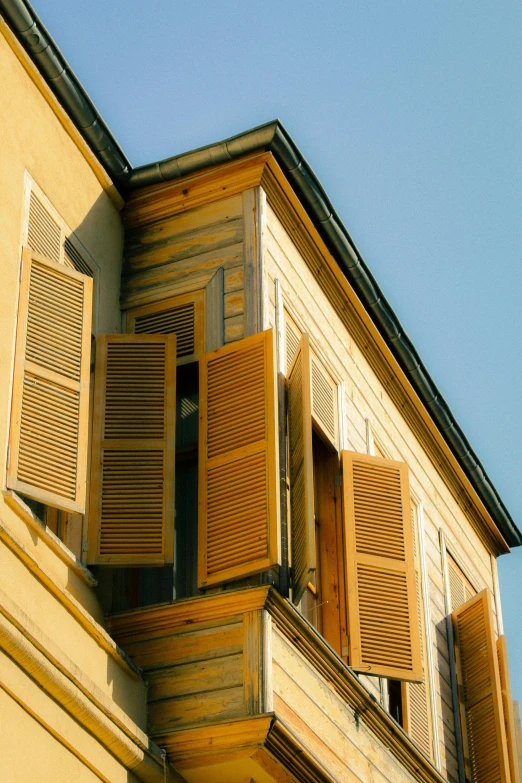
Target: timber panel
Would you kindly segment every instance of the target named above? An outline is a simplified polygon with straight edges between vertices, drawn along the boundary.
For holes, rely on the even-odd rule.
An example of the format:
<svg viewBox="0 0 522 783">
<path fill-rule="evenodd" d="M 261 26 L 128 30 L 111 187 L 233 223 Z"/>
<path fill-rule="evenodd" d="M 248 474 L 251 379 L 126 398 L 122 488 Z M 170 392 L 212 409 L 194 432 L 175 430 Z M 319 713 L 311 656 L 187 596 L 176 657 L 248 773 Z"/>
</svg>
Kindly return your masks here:
<svg viewBox="0 0 522 783">
<path fill-rule="evenodd" d="M 126 222 L 134 225 L 126 231 L 122 285 L 122 308 L 127 309 L 143 304 L 162 301 L 170 297 L 204 288 L 219 268 L 224 270 L 223 314 L 225 342 L 231 342 L 244 337 L 244 270 L 243 265 L 244 239 L 243 204 L 241 194 L 183 211 L 179 204 L 172 204 L 170 213 L 167 202 L 160 216 L 152 210 L 150 219 L 140 217 L 141 209 L 147 211 L 147 202 L 154 203 L 155 196 L 152 192 L 149 197 L 140 195 L 140 214 L 136 213 L 137 204 L 130 204 Z"/>
<path fill-rule="evenodd" d="M 248 711 L 246 693 L 245 673 L 250 669 L 259 669 L 259 659 L 251 659 L 247 665 L 246 623 L 242 615 L 199 623 L 184 624 L 172 630 L 154 631 L 154 622 L 140 631 L 140 609 L 133 613 L 137 620 L 132 641 L 124 642 L 126 652 L 143 671 L 143 676 L 148 684 L 148 733 L 160 743 L 160 737 L 181 728 L 212 723 L 246 716 Z M 118 639 L 118 618 L 116 618 L 116 639 Z"/>
</svg>

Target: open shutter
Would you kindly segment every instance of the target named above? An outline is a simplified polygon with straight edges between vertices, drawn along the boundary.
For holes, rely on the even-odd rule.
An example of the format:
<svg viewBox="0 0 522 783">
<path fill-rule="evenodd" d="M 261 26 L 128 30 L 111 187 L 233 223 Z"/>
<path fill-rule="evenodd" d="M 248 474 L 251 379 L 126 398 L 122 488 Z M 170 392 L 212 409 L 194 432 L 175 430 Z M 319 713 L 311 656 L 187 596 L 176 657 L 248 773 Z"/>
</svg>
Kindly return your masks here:
<svg viewBox="0 0 522 783">
<path fill-rule="evenodd" d="M 232 580 L 263 571 L 279 563 L 279 538 L 278 521 L 279 495 L 277 438 L 275 345 L 273 331 L 269 330 L 228 345 L 206 354 L 200 359 L 200 450 L 199 493 L 200 497 L 199 520 L 199 583 L 201 587 Z"/>
<path fill-rule="evenodd" d="M 506 641 L 506 637 L 503 635 L 498 638 L 496 643 L 502 699 L 504 723 L 505 728 L 511 778 L 511 783 L 520 783 L 520 773 L 518 761 L 517 742 L 516 737 L 513 704 L 510 681 Z"/>
<path fill-rule="evenodd" d="M 416 605 L 414 563 L 407 467 L 404 463 L 346 451 L 342 451 L 343 484 L 343 512 L 345 531 L 349 643 L 349 662 L 351 667 L 364 673 L 402 680 L 422 682 L 419 627 Z"/>
<path fill-rule="evenodd" d="M 160 565 L 173 562 L 174 504 L 176 340 L 174 335 L 100 335 L 97 341 L 91 485 L 88 563 L 131 565 Z"/>
<path fill-rule="evenodd" d="M 12 403 L 7 486 L 46 504 L 66 510 L 84 513 L 85 509 L 89 391 L 90 347 L 92 308 L 92 280 L 28 249 L 24 248 L 19 303 Z"/>
<path fill-rule="evenodd" d="M 493 614 L 490 595 L 487 590 L 483 590 L 451 614 L 455 632 L 455 648 L 457 677 L 467 776 L 473 783 L 509 783 L 510 778 L 496 645 L 493 627 Z"/>
<path fill-rule="evenodd" d="M 404 729 L 423 752 L 432 760 L 432 737 L 427 667 L 425 624 L 423 606 L 420 561 L 419 540 L 417 526 L 418 520 L 416 507 L 411 502 L 411 521 L 414 552 L 416 604 L 421 645 L 420 649 L 423 674 L 423 679 L 421 683 L 402 682 L 403 714 Z"/>
<path fill-rule="evenodd" d="M 288 374 L 288 416 L 289 438 L 291 540 L 292 554 L 292 595 L 294 603 L 298 604 L 310 579 L 311 572 L 316 568 L 312 437 L 310 361 L 309 340 L 307 335 L 302 335 Z"/>
</svg>

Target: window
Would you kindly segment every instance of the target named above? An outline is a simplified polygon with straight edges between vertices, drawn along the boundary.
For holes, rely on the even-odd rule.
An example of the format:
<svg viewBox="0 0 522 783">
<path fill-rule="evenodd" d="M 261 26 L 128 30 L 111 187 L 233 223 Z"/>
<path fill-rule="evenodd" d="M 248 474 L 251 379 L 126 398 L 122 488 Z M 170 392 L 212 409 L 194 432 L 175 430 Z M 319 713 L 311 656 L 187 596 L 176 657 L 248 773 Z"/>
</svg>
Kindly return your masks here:
<svg viewBox="0 0 522 783">
<path fill-rule="evenodd" d="M 30 176 L 26 173 L 25 186 L 27 198 L 22 241 L 33 253 L 26 252 L 26 261 L 22 268 L 15 376 L 16 395 L 12 399 L 19 402 L 22 355 L 25 350 L 33 351 L 35 340 L 43 343 L 42 332 L 47 342 L 47 358 L 40 357 L 36 362 L 42 372 L 58 368 L 58 361 L 53 362 L 52 353 L 59 342 L 62 354 L 61 368 L 65 368 L 64 361 L 78 350 L 71 343 L 72 331 L 68 333 L 69 343 L 59 336 L 60 325 L 64 326 L 64 318 L 68 318 L 69 327 L 76 317 L 73 311 L 73 284 L 67 276 L 67 268 L 93 279 L 89 290 L 86 286 L 82 306 L 89 309 L 85 321 L 81 319 L 84 327 L 92 316 L 93 289 L 96 284 L 96 265 L 86 250 Z M 30 480 L 22 481 L 23 472 L 22 465 L 17 479 L 14 463 L 21 440 L 16 436 L 10 449 L 8 486 L 16 490 L 38 518 L 54 533 L 64 540 L 77 557 L 81 556 L 82 543 L 83 511 L 77 512 L 83 503 L 76 503 L 76 512 L 69 503 L 64 507 L 64 495 L 58 489 L 58 482 L 52 486 L 50 495 L 43 496 L 45 464 L 34 465 Z M 23 419 L 20 424 L 24 433 L 32 432 L 36 449 L 36 429 L 29 413 L 31 406 L 30 385 L 39 385 L 38 393 L 43 393 L 42 378 L 37 382 L 29 373 L 22 385 L 26 391 Z M 53 279 L 49 264 L 44 272 L 46 259 L 58 265 L 55 272 L 60 280 L 61 295 L 54 291 L 54 305 L 43 293 L 45 286 Z M 67 298 L 61 321 L 53 316 L 51 308 L 64 307 L 64 303 L 56 301 L 59 296 Z M 78 439 L 78 456 L 82 455 L 86 447 L 84 435 L 80 432 L 73 436 Z M 82 410 L 77 413 L 84 429 L 85 413 L 82 401 Z M 47 466 L 47 471 L 57 470 L 57 465 L 51 461 Z M 31 296 L 34 305 L 29 309 L 24 300 Z M 80 349 L 87 358 L 89 352 L 84 344 Z M 40 258 L 33 270 L 32 265 L 36 253 Z M 50 311 L 48 321 L 44 323 L 48 304 Z M 52 381 L 45 394 L 51 394 Z M 19 456 L 23 460 L 29 457 L 21 452 Z M 47 450 L 49 455 L 52 447 L 49 441 Z M 81 476 L 82 470 L 80 461 L 77 465 Z M 14 424 L 11 431 L 19 432 Z M 81 382 L 85 386 L 85 372 Z M 30 448 L 26 439 L 24 448 Z M 55 508 L 58 501 L 62 509 Z M 47 482 L 47 493 L 51 488 Z"/>
<path fill-rule="evenodd" d="M 326 491 L 323 486 L 329 463 L 327 455 L 319 449 L 319 434 L 324 443 L 336 449 L 336 428 L 323 426 L 328 419 L 335 423 L 336 385 L 327 383 L 328 375 L 310 348 L 307 335 L 302 335 L 288 371 L 288 410 L 292 571 L 292 595 L 295 603 L 301 602 L 302 610 L 337 651 L 343 652 L 345 601 L 347 605 L 347 628 L 350 666 L 361 672 L 415 682 L 423 681 L 419 616 L 415 583 L 414 546 L 406 464 L 382 458 L 342 451 L 342 479 L 341 532 L 335 522 L 339 507 L 335 498 L 335 486 L 338 470 L 332 470 Z M 324 415 L 326 390 L 332 406 L 333 416 Z M 325 595 L 326 574 L 333 574 L 329 596 Z M 314 412 L 314 385 L 321 390 L 316 394 L 321 403 Z M 325 616 L 334 617 L 330 625 L 325 624 Z M 346 584 L 343 597 L 338 586 Z M 340 549 L 344 557 L 337 557 Z"/>
</svg>

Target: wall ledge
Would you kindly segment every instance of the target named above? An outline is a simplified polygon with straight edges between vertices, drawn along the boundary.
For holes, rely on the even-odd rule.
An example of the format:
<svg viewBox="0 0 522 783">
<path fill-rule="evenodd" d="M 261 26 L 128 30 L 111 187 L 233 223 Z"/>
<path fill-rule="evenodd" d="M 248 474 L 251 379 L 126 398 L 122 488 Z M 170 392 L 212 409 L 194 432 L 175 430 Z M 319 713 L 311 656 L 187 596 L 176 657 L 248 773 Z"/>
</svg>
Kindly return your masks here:
<svg viewBox="0 0 522 783">
<path fill-rule="evenodd" d="M 96 579 L 89 569 L 84 566 L 76 557 L 72 551 L 37 517 L 19 495 L 14 490 L 3 490 L 2 494 L 6 503 L 17 515 L 21 519 L 30 527 L 64 563 L 74 571 L 76 575 L 90 587 L 94 587 L 98 584 Z"/>
</svg>

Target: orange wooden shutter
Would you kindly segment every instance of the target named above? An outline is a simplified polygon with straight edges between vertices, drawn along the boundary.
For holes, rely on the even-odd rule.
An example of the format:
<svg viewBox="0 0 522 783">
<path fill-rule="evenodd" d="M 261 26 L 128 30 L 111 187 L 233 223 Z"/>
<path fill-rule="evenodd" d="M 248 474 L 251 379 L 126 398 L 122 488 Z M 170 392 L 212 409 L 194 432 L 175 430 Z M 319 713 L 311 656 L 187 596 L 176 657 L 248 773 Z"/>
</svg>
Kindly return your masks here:
<svg viewBox="0 0 522 783">
<path fill-rule="evenodd" d="M 382 458 L 344 451 L 342 455 L 343 479 L 343 511 L 345 530 L 349 643 L 349 663 L 352 668 L 370 674 L 402 680 L 422 682 L 422 670 L 418 619 L 416 606 L 415 577 L 407 466 L 403 463 Z"/>
<path fill-rule="evenodd" d="M 510 779 L 500 682 L 490 593 L 484 590 L 452 613 L 452 618 L 455 631 L 455 650 L 458 688 L 467 776 L 473 783 L 509 783 Z"/>
<path fill-rule="evenodd" d="M 267 330 L 204 355 L 200 361 L 200 449 L 199 494 L 200 498 L 199 521 L 199 583 L 202 587 L 235 579 L 265 570 L 279 563 L 279 532 L 278 528 L 279 494 L 277 441 L 275 342 L 272 330 Z"/>
<path fill-rule="evenodd" d="M 310 361 L 309 340 L 307 335 L 302 335 L 288 374 L 288 416 L 289 438 L 291 540 L 292 554 L 292 596 L 295 604 L 299 603 L 316 565 L 312 436 Z"/>
<path fill-rule="evenodd" d="M 97 340 L 94 416 L 89 517 L 89 563 L 133 565 L 159 565 L 173 562 L 174 504 L 176 337 L 172 335 L 100 335 Z"/>
<path fill-rule="evenodd" d="M 90 343 L 92 309 L 92 280 L 28 249 L 24 249 L 20 290 L 13 389 L 7 486 L 44 503 L 66 510 L 84 513 L 85 507 L 89 394 Z"/>
<path fill-rule="evenodd" d="M 496 643 L 502 699 L 504 723 L 505 728 L 510 771 L 511 779 L 511 783 L 520 783 L 520 772 L 518 762 L 517 742 L 516 737 L 512 695 L 511 690 L 506 641 L 506 637 L 503 635 L 498 638 Z"/>
<path fill-rule="evenodd" d="M 425 623 L 423 606 L 419 543 L 417 525 L 417 508 L 411 502 L 411 520 L 414 551 L 415 573 L 415 583 L 417 614 L 421 644 L 420 650 L 423 673 L 423 679 L 421 683 L 402 682 L 403 707 L 403 717 L 404 729 L 427 756 L 432 760 L 432 736 L 427 666 Z"/>
</svg>

